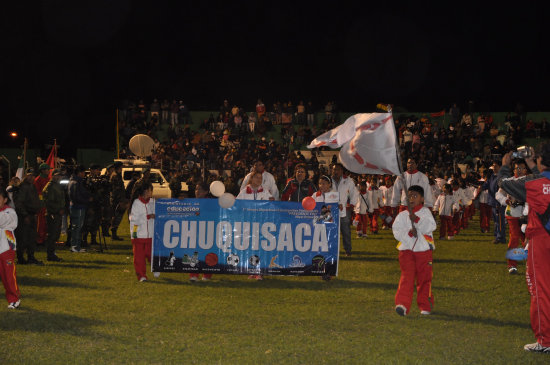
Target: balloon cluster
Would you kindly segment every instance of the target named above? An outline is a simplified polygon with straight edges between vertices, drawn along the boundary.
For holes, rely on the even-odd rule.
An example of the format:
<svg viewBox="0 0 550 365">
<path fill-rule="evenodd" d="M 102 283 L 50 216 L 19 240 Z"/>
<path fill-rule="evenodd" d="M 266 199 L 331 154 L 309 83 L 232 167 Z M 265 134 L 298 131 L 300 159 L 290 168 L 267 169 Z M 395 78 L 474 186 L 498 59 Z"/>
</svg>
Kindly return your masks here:
<svg viewBox="0 0 550 365">
<path fill-rule="evenodd" d="M 224 184 L 220 181 L 215 180 L 211 183 L 210 187 L 210 191 L 213 196 L 218 197 L 218 202 L 221 207 L 226 209 L 232 207 L 235 202 L 235 196 L 230 193 L 226 193 Z"/>
</svg>

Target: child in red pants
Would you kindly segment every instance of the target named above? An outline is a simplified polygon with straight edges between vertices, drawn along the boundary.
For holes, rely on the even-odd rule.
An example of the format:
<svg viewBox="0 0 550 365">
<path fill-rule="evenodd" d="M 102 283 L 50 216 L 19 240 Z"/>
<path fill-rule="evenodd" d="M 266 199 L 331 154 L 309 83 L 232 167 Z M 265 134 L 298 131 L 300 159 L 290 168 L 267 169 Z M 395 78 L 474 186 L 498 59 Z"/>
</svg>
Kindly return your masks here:
<svg viewBox="0 0 550 365">
<path fill-rule="evenodd" d="M 18 223 L 18 218 L 15 210 L 8 205 L 9 200 L 7 191 L 3 187 L 0 191 L 0 278 L 5 289 L 5 295 L 8 302 L 8 308 L 13 309 L 18 308 L 20 304 L 20 294 L 16 278 L 15 254 L 16 244 L 14 233 Z"/>
<path fill-rule="evenodd" d="M 459 210 L 458 202 L 457 203 L 453 194 L 452 188 L 450 184 L 444 184 L 442 192 L 437 198 L 434 204 L 434 212 L 438 212 L 440 219 L 440 230 L 439 239 L 452 239 L 454 235 L 453 214 Z"/>
<path fill-rule="evenodd" d="M 130 221 L 130 231 L 134 257 L 134 266 L 137 277 L 140 282 L 147 281 L 146 268 L 146 260 L 151 262 L 151 255 L 155 213 L 155 203 L 152 197 L 153 187 L 151 183 L 145 182 L 135 188 L 137 197 L 133 200 L 131 208 L 128 213 Z"/>
<path fill-rule="evenodd" d="M 394 237 L 398 240 L 399 260 L 401 271 L 401 275 L 395 299 L 395 310 L 399 315 L 404 316 L 410 311 L 416 281 L 417 299 L 417 304 L 423 316 L 431 314 L 434 299 L 431 287 L 433 273 L 432 268 L 432 252 L 434 248 L 432 232 L 436 229 L 436 223 L 430 210 L 424 206 L 424 190 L 421 186 L 413 185 L 408 190 L 410 211 L 404 211 L 398 214 L 392 226 Z"/>
</svg>

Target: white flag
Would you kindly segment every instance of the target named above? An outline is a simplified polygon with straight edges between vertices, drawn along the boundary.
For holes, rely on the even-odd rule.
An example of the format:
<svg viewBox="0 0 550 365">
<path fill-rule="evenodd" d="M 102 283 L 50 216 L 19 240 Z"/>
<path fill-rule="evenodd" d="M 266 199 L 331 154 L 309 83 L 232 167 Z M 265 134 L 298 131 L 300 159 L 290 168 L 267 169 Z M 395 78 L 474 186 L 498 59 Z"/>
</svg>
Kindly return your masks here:
<svg viewBox="0 0 550 365">
<path fill-rule="evenodd" d="M 340 156 L 343 165 L 350 171 L 361 174 L 393 174 L 397 175 L 401 174 L 397 157 L 396 136 L 392 113 L 363 113 L 353 115 L 339 126 L 317 137 L 308 145 L 309 149 L 324 146 L 335 148 L 341 147 Z"/>
</svg>

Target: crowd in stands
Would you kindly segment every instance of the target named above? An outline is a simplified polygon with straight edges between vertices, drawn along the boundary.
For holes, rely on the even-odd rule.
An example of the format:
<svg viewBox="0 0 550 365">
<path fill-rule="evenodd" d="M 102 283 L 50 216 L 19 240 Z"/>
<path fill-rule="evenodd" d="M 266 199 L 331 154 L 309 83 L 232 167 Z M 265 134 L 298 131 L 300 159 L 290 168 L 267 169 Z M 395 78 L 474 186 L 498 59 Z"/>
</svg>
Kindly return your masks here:
<svg viewBox="0 0 550 365">
<path fill-rule="evenodd" d="M 210 113 L 209 118 L 199 121 L 192 121 L 188 106 L 182 101 L 175 100 L 158 102 L 155 98 L 151 104 L 128 102 L 121 104 L 118 121 L 122 146 L 127 146 L 129 138 L 138 133 L 149 134 L 155 140 L 155 149 L 150 159 L 153 166 L 161 168 L 170 176 L 177 170 L 182 170 L 182 179 L 192 187 L 200 180 L 211 181 L 215 179 L 222 179 L 230 192 L 237 194 L 240 181 L 249 170 L 254 160 L 259 159 L 266 162 L 266 170 L 272 173 L 282 190 L 297 163 L 306 163 L 313 182 L 319 176 L 327 173 L 325 165 L 319 163 L 316 149 L 312 150 L 311 158 L 307 159 L 299 152 L 316 136 L 335 127 L 342 122 L 336 103 L 330 101 L 322 108 L 314 107 L 311 102 L 275 102 L 269 107 L 259 98 L 254 111 L 249 111 L 226 100 L 220 105 L 219 111 Z M 455 103 L 443 116 L 394 114 L 394 120 L 402 155 L 402 162 L 411 157 L 418 161 L 419 169 L 425 172 L 433 179 L 467 171 L 477 174 L 490 166 L 494 157 L 500 156 L 506 151 L 516 148 L 525 137 L 537 138 L 550 136 L 550 128 L 546 119 L 538 121 L 524 120 L 524 113 L 509 112 L 503 121 L 495 121 L 489 113 L 461 112 Z M 127 157 L 132 154 L 123 148 L 121 158 Z"/>
</svg>

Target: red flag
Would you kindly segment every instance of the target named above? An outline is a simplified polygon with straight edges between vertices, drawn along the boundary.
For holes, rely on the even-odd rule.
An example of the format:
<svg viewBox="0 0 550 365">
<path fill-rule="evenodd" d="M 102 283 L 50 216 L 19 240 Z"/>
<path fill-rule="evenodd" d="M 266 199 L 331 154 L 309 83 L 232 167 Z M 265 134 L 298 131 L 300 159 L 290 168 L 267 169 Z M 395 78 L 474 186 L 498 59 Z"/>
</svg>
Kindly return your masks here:
<svg viewBox="0 0 550 365">
<path fill-rule="evenodd" d="M 434 113 L 431 113 L 430 116 L 433 117 L 441 117 L 445 115 L 445 110 L 442 110 L 442 111 Z"/>
<path fill-rule="evenodd" d="M 54 167 L 55 169 L 56 150 L 57 149 L 56 142 L 55 140 L 54 142 L 54 146 L 53 144 L 52 149 L 46 161 L 46 165 L 47 163 L 50 167 L 49 174 L 50 179 L 52 174 Z"/>
</svg>

